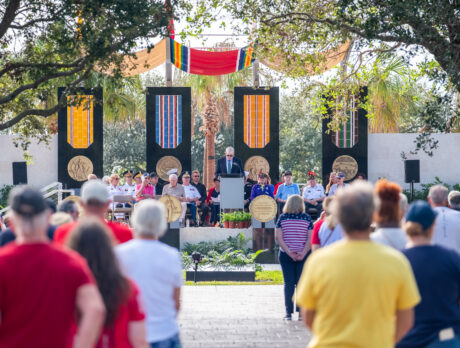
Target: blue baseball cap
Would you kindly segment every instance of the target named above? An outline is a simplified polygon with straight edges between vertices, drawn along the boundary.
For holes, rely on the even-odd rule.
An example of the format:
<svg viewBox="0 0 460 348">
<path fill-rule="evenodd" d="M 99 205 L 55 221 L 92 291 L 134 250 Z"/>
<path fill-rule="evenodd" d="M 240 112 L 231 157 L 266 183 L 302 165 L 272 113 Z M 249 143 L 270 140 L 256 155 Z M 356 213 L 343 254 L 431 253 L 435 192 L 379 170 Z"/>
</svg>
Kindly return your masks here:
<svg viewBox="0 0 460 348">
<path fill-rule="evenodd" d="M 405 218 L 407 223 L 409 221 L 418 223 L 422 226 L 424 230 L 428 229 L 434 222 L 437 216 L 437 212 L 431 208 L 431 207 L 428 203 L 424 201 L 420 200 L 413 202 L 410 206 Z"/>
</svg>

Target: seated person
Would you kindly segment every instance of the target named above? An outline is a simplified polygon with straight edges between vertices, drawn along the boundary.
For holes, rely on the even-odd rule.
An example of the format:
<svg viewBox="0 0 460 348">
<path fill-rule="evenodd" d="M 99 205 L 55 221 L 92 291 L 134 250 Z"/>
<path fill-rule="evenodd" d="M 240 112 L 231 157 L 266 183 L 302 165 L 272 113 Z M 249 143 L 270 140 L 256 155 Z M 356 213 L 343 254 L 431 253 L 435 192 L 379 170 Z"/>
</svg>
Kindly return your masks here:
<svg viewBox="0 0 460 348">
<path fill-rule="evenodd" d="M 169 184 L 168 184 L 164 186 L 162 191 L 162 195 L 169 195 L 178 198 L 181 203 L 182 207 L 181 217 L 180 217 L 179 221 L 182 225 L 184 223 L 187 205 L 184 187 L 180 184 L 178 182 L 178 178 L 177 174 L 172 173 L 174 174 L 169 174 Z"/>
<path fill-rule="evenodd" d="M 151 183 L 151 174 L 146 173 L 143 175 L 144 179 L 142 183 L 142 184 L 136 186 L 136 201 L 138 202 L 145 199 L 153 199 L 155 196 L 155 189 L 154 187 Z M 157 174 L 153 173 L 152 172 L 152 176 Z"/>
<path fill-rule="evenodd" d="M 220 181 L 219 177 L 215 177 L 217 178 L 214 178 L 214 187 L 210 189 L 207 200 L 211 208 L 211 214 L 210 223 L 212 226 L 219 222 L 220 220 Z"/>
<path fill-rule="evenodd" d="M 193 224 L 195 226 L 197 225 L 196 216 L 196 212 L 197 208 L 201 203 L 201 196 L 197 188 L 190 183 L 191 179 L 189 173 L 186 172 L 182 177 L 183 186 L 185 194 L 185 202 L 187 202 L 187 206 L 190 210 L 192 218 Z"/>
<path fill-rule="evenodd" d="M 274 186 L 269 183 L 269 178 L 267 174 L 261 172 L 258 176 L 258 183 L 253 186 L 252 188 L 251 195 L 250 197 L 251 201 L 258 196 L 263 195 L 268 195 L 273 198 L 274 196 Z"/>
<path fill-rule="evenodd" d="M 303 190 L 303 199 L 305 203 L 306 211 L 308 214 L 308 209 L 312 208 L 317 209 L 319 214 L 322 210 L 322 203 L 326 196 L 322 185 L 316 183 L 316 178 L 317 174 L 312 171 L 308 171 L 308 184 Z"/>
<path fill-rule="evenodd" d="M 337 190 L 347 186 L 349 185 L 348 183 L 344 183 L 345 175 L 344 173 L 340 172 L 339 171 L 336 175 L 336 183 L 331 186 L 329 191 L 328 196 L 333 196 L 336 192 Z"/>
<path fill-rule="evenodd" d="M 109 192 L 109 197 L 113 203 L 112 206 L 117 208 L 121 208 L 124 206 L 123 203 L 119 203 L 113 202 L 113 198 L 118 195 L 122 195 L 124 194 L 122 188 L 119 184 L 119 182 L 120 178 L 119 178 L 118 174 L 111 174 L 110 178 L 109 179 L 109 185 L 107 186 L 108 194 Z M 118 213 L 114 215 L 117 220 L 123 220 L 126 214 Z"/>
<path fill-rule="evenodd" d="M 122 191 L 124 196 L 125 195 L 129 195 L 132 197 L 132 201 L 135 202 L 136 200 L 136 185 L 133 181 L 133 175 L 132 171 L 128 170 L 123 173 L 124 180 L 125 182 L 123 186 L 121 186 Z M 133 205 L 130 203 L 125 203 L 125 207 L 129 207 Z"/>
<path fill-rule="evenodd" d="M 251 180 L 250 181 L 248 177 L 250 172 L 246 171 L 243 173 L 245 174 L 244 179 L 244 209 L 248 211 L 249 209 L 249 205 L 251 200 L 251 196 L 252 188 L 253 187 L 255 183 Z"/>
<path fill-rule="evenodd" d="M 200 174 L 198 170 L 194 170 L 192 173 L 192 180 L 191 184 L 197 188 L 200 195 L 201 196 L 200 201 L 199 207 L 201 211 L 200 225 L 204 225 L 209 209 L 206 203 L 206 199 L 207 193 L 206 186 L 202 183 L 200 181 Z"/>
<path fill-rule="evenodd" d="M 297 184 L 293 183 L 292 175 L 291 171 L 287 170 L 284 172 L 284 176 L 285 182 L 278 187 L 278 189 L 277 193 L 275 197 L 280 206 L 280 208 L 281 212 L 283 208 L 286 201 L 287 201 L 288 197 L 295 194 L 300 195 L 300 190 Z"/>
</svg>

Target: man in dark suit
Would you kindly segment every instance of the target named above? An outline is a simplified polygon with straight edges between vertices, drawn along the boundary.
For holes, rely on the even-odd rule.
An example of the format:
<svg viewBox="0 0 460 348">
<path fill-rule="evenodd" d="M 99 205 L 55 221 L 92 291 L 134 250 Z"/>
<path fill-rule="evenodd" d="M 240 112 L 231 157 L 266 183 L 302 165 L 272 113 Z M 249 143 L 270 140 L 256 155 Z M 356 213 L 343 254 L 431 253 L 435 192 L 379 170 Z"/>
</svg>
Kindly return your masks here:
<svg viewBox="0 0 460 348">
<path fill-rule="evenodd" d="M 242 161 L 238 158 L 234 156 L 234 147 L 227 147 L 225 153 L 225 157 L 218 159 L 215 172 L 215 177 L 217 177 L 221 174 L 240 174 L 242 177 L 244 172 Z"/>
</svg>

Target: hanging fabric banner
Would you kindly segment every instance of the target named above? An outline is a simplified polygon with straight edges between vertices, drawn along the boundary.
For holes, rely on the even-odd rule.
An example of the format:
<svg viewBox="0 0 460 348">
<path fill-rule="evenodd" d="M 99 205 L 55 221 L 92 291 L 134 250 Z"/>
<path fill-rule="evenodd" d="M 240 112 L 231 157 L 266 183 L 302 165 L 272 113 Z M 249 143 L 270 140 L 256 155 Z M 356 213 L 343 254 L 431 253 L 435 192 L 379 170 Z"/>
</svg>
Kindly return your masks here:
<svg viewBox="0 0 460 348">
<path fill-rule="evenodd" d="M 68 96 L 67 99 L 68 103 L 67 110 L 67 141 L 74 149 L 87 149 L 93 142 L 93 95 L 82 95 L 80 96 Z M 71 105 L 78 103 L 80 105 Z"/>
<path fill-rule="evenodd" d="M 240 49 L 225 51 L 206 51 L 190 48 L 181 44 L 174 40 L 170 39 L 170 51 L 171 63 L 179 69 L 192 74 L 203 75 L 220 75 L 232 73 L 241 70 L 250 66 L 254 59 L 253 49 L 251 45 Z"/>
<path fill-rule="evenodd" d="M 263 148 L 270 142 L 270 95 L 244 95 L 244 142 L 251 148 Z"/>
<path fill-rule="evenodd" d="M 156 128 L 155 132 L 157 144 L 166 149 L 172 149 L 177 147 L 182 141 L 182 95 L 156 95 Z"/>
<path fill-rule="evenodd" d="M 332 142 L 339 148 L 352 148 L 358 141 L 358 114 L 357 109 L 355 103 L 355 99 L 353 96 L 350 100 L 349 112 L 348 117 L 345 123 L 341 123 L 340 127 L 337 131 L 332 133 Z M 340 112 L 338 109 L 336 112 Z"/>
</svg>

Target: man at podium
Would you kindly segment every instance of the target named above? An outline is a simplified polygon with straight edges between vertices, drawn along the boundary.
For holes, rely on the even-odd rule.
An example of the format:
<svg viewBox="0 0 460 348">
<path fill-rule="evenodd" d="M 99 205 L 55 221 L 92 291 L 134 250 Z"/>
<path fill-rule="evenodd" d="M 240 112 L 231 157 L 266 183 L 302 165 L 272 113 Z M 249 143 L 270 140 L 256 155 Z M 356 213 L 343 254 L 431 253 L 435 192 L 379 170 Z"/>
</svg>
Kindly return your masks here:
<svg viewBox="0 0 460 348">
<path fill-rule="evenodd" d="M 225 157 L 218 159 L 215 172 L 215 178 L 223 174 L 239 174 L 243 177 L 243 165 L 241 159 L 234 156 L 234 147 L 227 147 L 225 153 Z"/>
</svg>

